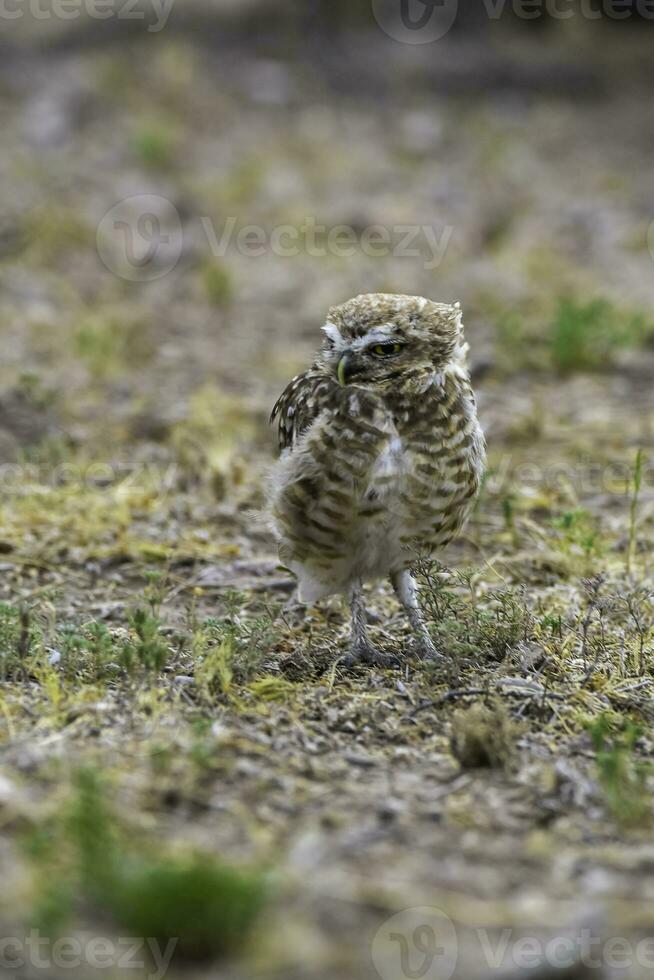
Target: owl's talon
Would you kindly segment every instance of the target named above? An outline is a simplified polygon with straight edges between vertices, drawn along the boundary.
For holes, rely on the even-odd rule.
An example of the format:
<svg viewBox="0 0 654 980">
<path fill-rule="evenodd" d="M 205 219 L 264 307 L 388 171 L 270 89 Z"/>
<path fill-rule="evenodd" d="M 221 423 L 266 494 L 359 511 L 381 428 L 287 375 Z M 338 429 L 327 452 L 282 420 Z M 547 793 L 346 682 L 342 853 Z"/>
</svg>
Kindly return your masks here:
<svg viewBox="0 0 654 980">
<path fill-rule="evenodd" d="M 347 667 L 363 664 L 385 668 L 397 666 L 398 662 L 397 658 L 389 654 L 384 653 L 370 644 L 358 644 L 350 646 L 348 652 L 341 660 L 341 664 Z"/>
<path fill-rule="evenodd" d="M 411 647 L 411 652 L 420 660 L 436 664 L 446 664 L 450 662 L 448 658 L 438 651 L 430 637 L 421 635 L 414 638 Z"/>
</svg>

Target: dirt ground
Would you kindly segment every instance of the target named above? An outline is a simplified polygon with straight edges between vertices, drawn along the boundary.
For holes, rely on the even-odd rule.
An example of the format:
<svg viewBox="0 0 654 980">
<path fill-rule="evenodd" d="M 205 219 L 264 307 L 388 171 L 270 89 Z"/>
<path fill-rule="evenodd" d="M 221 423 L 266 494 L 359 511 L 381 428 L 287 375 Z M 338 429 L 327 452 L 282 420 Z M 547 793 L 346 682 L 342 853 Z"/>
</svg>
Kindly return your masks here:
<svg viewBox="0 0 654 980">
<path fill-rule="evenodd" d="M 654 607 L 651 600 L 654 529 L 654 294 L 651 85 L 647 34 L 588 32 L 445 39 L 427 50 L 395 43 L 374 30 L 296 44 L 201 31 L 134 32 L 108 42 L 63 34 L 37 46 L 4 28 L 0 83 L 0 214 L 0 657 L 0 793 L 3 937 L 24 937 L 53 870 L 25 842 L 53 825 L 74 796 L 79 770 L 99 772 L 125 834 L 170 857 L 192 851 L 266 875 L 266 899 L 248 937 L 212 962 L 175 958 L 169 976 L 343 980 L 632 977 L 652 976 L 643 941 L 653 935 L 652 756 Z M 310 362 L 328 306 L 368 290 L 414 293 L 463 304 L 476 390 L 489 448 L 489 477 L 466 534 L 421 577 L 435 636 L 453 664 L 443 671 L 404 656 L 406 626 L 385 584 L 369 590 L 373 632 L 404 661 L 396 670 L 342 667 L 348 615 L 339 599 L 324 602 L 299 619 L 283 611 L 292 587 L 260 518 L 264 476 L 275 451 L 266 416 L 286 381 Z M 84 893 L 75 900 L 69 934 L 133 935 Z M 519 960 L 520 938 L 572 940 L 571 964 Z M 366 254 L 365 235 L 371 225 L 390 230 L 385 254 Z M 283 225 L 298 238 L 297 254 L 281 254 L 269 237 Z M 119 215 L 141 257 L 154 240 L 155 260 L 129 263 Z M 3 976 L 62 976 L 62 969 L 13 968 L 2 959 Z M 584 930 L 596 941 L 594 968 L 576 942 Z M 352 230 L 352 249 L 334 245 L 337 225 Z M 146 196 L 158 223 L 136 226 Z M 446 953 L 420 946 L 426 926 Z M 103 976 L 135 976 L 118 965 Z"/>
</svg>

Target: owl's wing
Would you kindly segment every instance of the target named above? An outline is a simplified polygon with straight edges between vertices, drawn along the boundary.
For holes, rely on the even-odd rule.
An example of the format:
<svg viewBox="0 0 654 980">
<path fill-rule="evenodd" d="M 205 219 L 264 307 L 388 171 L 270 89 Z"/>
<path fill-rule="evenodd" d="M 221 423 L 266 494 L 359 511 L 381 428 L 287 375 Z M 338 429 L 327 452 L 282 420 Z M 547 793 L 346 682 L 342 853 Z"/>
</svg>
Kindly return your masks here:
<svg viewBox="0 0 654 980">
<path fill-rule="evenodd" d="M 294 446 L 300 437 L 337 394 L 339 390 L 338 385 L 330 379 L 316 374 L 312 369 L 303 374 L 296 376 L 288 385 L 274 406 L 270 418 L 271 424 L 277 421 L 280 451 Z"/>
</svg>

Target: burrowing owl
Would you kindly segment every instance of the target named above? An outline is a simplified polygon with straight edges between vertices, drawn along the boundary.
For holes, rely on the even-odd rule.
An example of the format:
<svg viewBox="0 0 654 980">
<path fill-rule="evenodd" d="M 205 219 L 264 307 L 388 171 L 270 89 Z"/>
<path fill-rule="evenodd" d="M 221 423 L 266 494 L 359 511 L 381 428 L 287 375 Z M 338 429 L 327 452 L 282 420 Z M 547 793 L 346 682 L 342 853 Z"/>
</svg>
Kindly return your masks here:
<svg viewBox="0 0 654 980">
<path fill-rule="evenodd" d="M 312 601 L 332 593 L 348 593 L 352 610 L 350 659 L 385 664 L 390 660 L 373 647 L 367 635 L 361 583 L 389 576 L 415 632 L 420 655 L 438 657 L 423 620 L 410 567 L 418 555 L 436 554 L 459 532 L 480 487 L 486 450 L 467 369 L 460 304 L 444 305 L 420 297 L 376 294 L 360 296 L 330 310 L 324 329 L 325 339 L 310 370 L 292 379 L 272 410 L 271 421 L 278 420 L 281 455 L 272 475 L 270 515 L 282 562 L 298 576 L 300 601 Z"/>
</svg>

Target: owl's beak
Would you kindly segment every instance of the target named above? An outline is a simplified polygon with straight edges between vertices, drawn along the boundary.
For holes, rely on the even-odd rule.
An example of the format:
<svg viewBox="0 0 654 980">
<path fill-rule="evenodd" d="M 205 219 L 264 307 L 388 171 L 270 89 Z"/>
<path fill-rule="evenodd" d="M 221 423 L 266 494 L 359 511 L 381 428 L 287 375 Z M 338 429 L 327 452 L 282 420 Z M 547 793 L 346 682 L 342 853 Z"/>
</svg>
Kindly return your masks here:
<svg viewBox="0 0 654 980">
<path fill-rule="evenodd" d="M 349 364 L 349 356 L 345 354 L 339 360 L 337 371 L 337 378 L 340 385 L 344 387 L 347 383 L 347 371 Z"/>
</svg>

